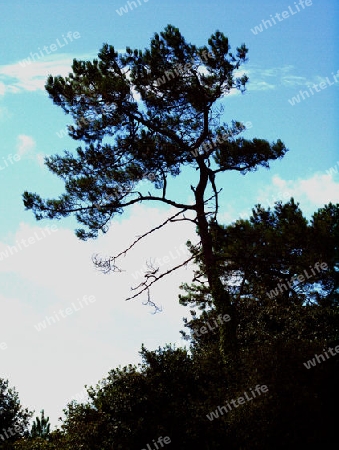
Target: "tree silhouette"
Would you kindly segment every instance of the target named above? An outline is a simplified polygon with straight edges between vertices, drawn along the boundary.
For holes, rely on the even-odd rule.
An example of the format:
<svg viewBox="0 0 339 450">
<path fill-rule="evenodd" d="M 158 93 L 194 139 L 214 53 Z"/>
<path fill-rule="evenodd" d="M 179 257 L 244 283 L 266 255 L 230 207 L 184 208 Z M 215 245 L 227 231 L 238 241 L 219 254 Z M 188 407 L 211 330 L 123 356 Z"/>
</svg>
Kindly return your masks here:
<svg viewBox="0 0 339 450">
<path fill-rule="evenodd" d="M 166 204 L 177 208 L 181 214 L 168 220 L 190 220 L 195 226 L 200 239 L 199 253 L 202 257 L 205 273 L 216 309 L 221 314 L 234 314 L 231 299 L 220 278 L 221 274 L 213 247 L 211 225 L 217 220 L 218 202 L 217 174 L 233 169 L 243 174 L 261 167 L 269 168 L 269 161 L 283 157 L 287 150 L 282 142 L 270 143 L 262 139 L 247 140 L 239 136 L 246 128 L 241 122 L 234 120 L 230 125 L 221 122 L 221 110 L 218 103 L 234 90 L 245 91 L 248 76 L 237 77 L 236 72 L 246 60 L 248 50 L 244 43 L 231 53 L 228 38 L 218 30 L 208 40 L 208 46 L 198 47 L 185 41 L 178 28 L 168 25 L 163 32 L 154 34 L 149 49 L 142 50 L 126 48 L 125 55 L 118 55 L 113 46 L 105 44 L 93 62 L 74 60 L 69 77 L 49 77 L 45 87 L 54 103 L 74 118 L 76 126 L 69 127 L 71 138 L 84 141 L 85 148 L 77 147 L 75 156 L 67 150 L 63 156 L 46 157 L 45 165 L 55 174 L 64 180 L 66 192 L 57 199 L 43 200 L 38 194 L 25 192 L 23 196 L 25 208 L 32 210 L 38 220 L 45 218 L 56 219 L 72 215 L 86 228 L 76 229 L 76 235 L 83 240 L 96 237 L 99 231 L 107 232 L 110 220 L 129 206 L 147 201 Z M 169 178 L 178 176 L 187 166 L 196 170 L 196 183 L 190 187 L 194 195 L 194 203 L 185 203 L 179 198 L 173 199 L 170 194 Z M 233 324 L 221 328 L 221 349 L 225 357 L 236 352 L 236 330 Z M 155 178 L 149 182 L 161 193 L 157 195 L 149 193 L 144 185 L 139 191 L 139 184 L 144 173 L 153 173 Z M 106 271 L 117 271 L 116 256 L 105 260 L 95 259 L 96 265 Z M 149 290 L 150 283 L 163 276 L 147 277 L 136 295 Z M 185 68 L 174 78 L 169 74 L 176 66 Z M 163 83 L 156 82 L 164 76 L 169 79 Z M 213 198 L 214 204 L 212 211 L 208 207 Z M 194 217 L 188 217 L 184 213 L 192 213 Z M 207 198 L 209 188 L 213 194 Z"/>
</svg>

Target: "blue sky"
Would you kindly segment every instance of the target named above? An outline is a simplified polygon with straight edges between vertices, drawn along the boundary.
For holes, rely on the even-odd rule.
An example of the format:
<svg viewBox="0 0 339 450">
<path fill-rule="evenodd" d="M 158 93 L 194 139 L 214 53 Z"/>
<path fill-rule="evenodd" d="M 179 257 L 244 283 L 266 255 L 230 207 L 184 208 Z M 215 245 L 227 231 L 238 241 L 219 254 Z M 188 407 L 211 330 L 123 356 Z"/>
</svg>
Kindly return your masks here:
<svg viewBox="0 0 339 450">
<path fill-rule="evenodd" d="M 115 255 L 129 245 L 135 237 L 164 221 L 173 211 L 155 204 L 136 206 L 114 221 L 109 232 L 93 241 L 79 242 L 74 234 L 74 219 L 36 222 L 31 212 L 24 211 L 21 196 L 24 190 L 40 193 L 43 197 L 56 196 L 63 192 L 63 184 L 43 166 L 43 157 L 74 149 L 79 145 L 67 136 L 57 136 L 71 121 L 45 94 L 44 85 L 47 75 L 67 75 L 73 59 L 94 59 L 105 41 L 122 51 L 127 47 L 145 49 L 153 34 L 162 31 L 168 23 L 178 27 L 188 42 L 203 46 L 214 31 L 220 30 L 227 36 L 233 49 L 244 42 L 249 49 L 249 61 L 241 68 L 250 78 L 246 94 L 233 93 L 222 100 L 225 121 L 238 120 L 253 124 L 243 135 L 248 138 L 282 139 L 289 151 L 283 159 L 272 164 L 270 170 L 261 169 L 245 176 L 235 173 L 218 175 L 217 184 L 222 187 L 220 221 L 224 224 L 248 215 L 256 202 L 271 207 L 275 200 L 295 197 L 308 217 L 327 202 L 339 202 L 338 99 L 339 92 L 338 23 L 339 4 L 334 0 L 298 2 L 286 0 L 266 1 L 136 0 L 136 6 L 123 0 L 1 2 L 0 97 L 0 171 L 1 191 L 0 252 L 7 252 L 0 261 L 0 376 L 7 376 L 18 390 L 23 404 L 39 412 L 43 407 L 55 426 L 67 400 L 81 392 L 85 384 L 93 384 L 114 367 L 139 361 L 141 343 L 152 349 L 169 342 L 180 343 L 179 330 L 183 328 L 181 318 L 188 315 L 188 310 L 177 304 L 178 284 L 190 280 L 191 268 L 181 270 L 157 285 L 151 293 L 164 311 L 153 316 L 149 307 L 142 305 L 143 298 L 126 302 L 131 287 L 139 282 L 136 274 L 150 258 L 159 258 L 164 270 L 185 258 L 180 246 L 188 239 L 196 240 L 193 227 L 187 222 L 173 224 L 142 243 L 120 262 L 125 272 L 105 276 L 95 270 L 91 261 L 92 254 Z M 186 180 L 195 181 L 195 170 L 170 181 L 172 197 L 180 195 L 183 201 L 190 200 L 192 194 Z M 35 326 L 48 315 L 57 321 L 38 332 Z M 62 318 L 57 311 L 68 309 L 68 313 Z M 37 53 L 30 65 L 23 62 Z M 91 295 L 96 299 L 91 303 L 87 300 Z"/>
</svg>

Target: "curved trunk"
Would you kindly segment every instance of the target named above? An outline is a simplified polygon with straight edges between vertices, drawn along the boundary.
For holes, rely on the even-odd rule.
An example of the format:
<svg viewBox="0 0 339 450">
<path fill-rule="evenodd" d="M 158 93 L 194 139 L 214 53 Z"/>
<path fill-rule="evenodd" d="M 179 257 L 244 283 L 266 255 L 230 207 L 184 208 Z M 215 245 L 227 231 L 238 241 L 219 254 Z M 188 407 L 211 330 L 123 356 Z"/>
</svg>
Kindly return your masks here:
<svg viewBox="0 0 339 450">
<path fill-rule="evenodd" d="M 223 315 L 227 314 L 232 318 L 229 322 L 222 321 L 220 328 L 220 351 L 224 362 L 228 365 L 229 360 L 235 360 L 237 356 L 237 341 L 236 337 L 237 321 L 235 311 L 235 307 L 232 305 L 230 296 L 221 281 L 219 274 L 220 270 L 217 264 L 213 249 L 212 238 L 206 216 L 204 200 L 204 193 L 208 184 L 209 174 L 209 170 L 202 160 L 198 162 L 200 169 L 200 177 L 198 185 L 194 192 L 195 194 L 197 218 L 198 228 L 202 246 L 202 256 L 205 268 L 206 275 L 217 313 Z"/>
</svg>

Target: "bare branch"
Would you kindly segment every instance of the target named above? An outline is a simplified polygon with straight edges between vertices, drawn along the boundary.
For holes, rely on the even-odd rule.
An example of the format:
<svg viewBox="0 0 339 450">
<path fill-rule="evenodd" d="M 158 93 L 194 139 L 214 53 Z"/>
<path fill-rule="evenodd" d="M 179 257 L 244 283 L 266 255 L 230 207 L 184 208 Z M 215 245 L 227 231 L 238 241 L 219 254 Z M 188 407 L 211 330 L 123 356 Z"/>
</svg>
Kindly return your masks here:
<svg viewBox="0 0 339 450">
<path fill-rule="evenodd" d="M 133 288 L 130 289 L 132 290 L 136 290 L 143 286 L 142 290 L 131 297 L 127 298 L 126 301 L 137 297 L 143 293 L 144 292 L 149 290 L 150 286 L 165 276 L 185 265 L 189 262 L 194 259 L 194 256 L 191 256 L 191 257 L 182 263 L 165 272 L 161 274 L 157 277 L 153 274 L 145 274 L 146 280 L 138 285 L 137 287 Z M 148 285 L 149 278 L 153 278 L 153 279 Z M 160 269 L 156 269 L 157 272 Z"/>
<path fill-rule="evenodd" d="M 185 217 L 178 219 L 174 219 L 170 220 L 171 222 L 186 221 L 184 220 L 188 221 L 193 222 L 191 223 L 197 224 L 197 220 L 195 219 L 191 219 L 184 216 Z"/>
<path fill-rule="evenodd" d="M 124 255 L 142 239 L 148 235 L 161 228 L 185 211 L 185 208 L 169 218 L 164 222 L 158 226 L 150 230 L 144 234 L 138 237 L 128 248 L 121 252 L 117 255 L 109 258 L 109 259 L 103 261 L 96 258 L 96 256 L 92 257 L 92 260 L 95 266 L 99 268 L 105 272 L 103 273 L 107 273 L 112 270 L 113 272 L 122 271 L 115 264 L 115 260 L 121 256 Z M 113 262 L 113 270 L 111 267 L 111 262 Z"/>
<path fill-rule="evenodd" d="M 96 268 L 100 270 L 105 274 L 106 274 L 112 271 L 113 272 L 120 272 L 125 271 L 121 269 L 116 265 L 115 264 L 115 257 L 111 257 L 105 260 L 99 259 L 98 254 L 96 254 L 92 256 L 92 261 Z"/>
<path fill-rule="evenodd" d="M 155 314 L 159 312 L 162 312 L 162 307 L 158 307 L 150 298 L 150 292 L 148 289 L 147 295 L 148 293 L 148 297 L 147 302 L 143 302 L 143 305 L 148 305 L 154 307 L 154 311 L 153 314 Z"/>
<path fill-rule="evenodd" d="M 174 219 L 184 213 L 188 208 L 183 208 L 183 209 L 169 218 L 164 222 L 158 226 L 150 230 L 146 233 L 138 237 L 128 248 L 121 252 L 117 255 L 109 258 L 105 260 L 99 260 L 96 254 L 92 258 L 93 263 L 98 269 L 104 271 L 102 272 L 106 274 L 110 272 L 110 271 L 115 272 L 123 272 L 119 267 L 115 265 L 115 260 L 121 256 L 124 255 L 142 239 L 148 235 L 161 228 L 170 222 L 182 221 L 187 220 L 197 225 L 196 219 L 191 219 L 184 217 L 180 219 Z M 211 200 L 214 196 L 214 195 L 203 202 L 206 203 Z M 211 213 L 206 213 L 206 215 L 213 214 Z M 112 266 L 112 262 L 113 264 L 113 269 Z"/>
</svg>

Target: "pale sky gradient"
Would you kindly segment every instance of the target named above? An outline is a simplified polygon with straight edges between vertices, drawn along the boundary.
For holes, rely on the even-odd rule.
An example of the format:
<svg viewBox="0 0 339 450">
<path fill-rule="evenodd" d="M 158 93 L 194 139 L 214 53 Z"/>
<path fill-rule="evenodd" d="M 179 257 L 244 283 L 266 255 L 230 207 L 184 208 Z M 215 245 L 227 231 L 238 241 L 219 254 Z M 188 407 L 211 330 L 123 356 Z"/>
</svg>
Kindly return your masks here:
<svg viewBox="0 0 339 450">
<path fill-rule="evenodd" d="M 248 217 L 256 202 L 271 207 L 275 200 L 295 197 L 307 217 L 328 202 L 339 203 L 338 101 L 339 83 L 333 81 L 339 69 L 338 42 L 338 2 L 334 0 L 315 1 L 297 13 L 293 1 L 277 0 L 249 2 L 244 0 L 166 0 L 140 0 L 140 5 L 120 15 L 117 11 L 128 4 L 124 0 L 20 1 L 0 2 L 0 135 L 0 170 L 1 192 L 0 253 L 5 252 L 0 265 L 0 376 L 6 376 L 17 389 L 22 403 L 38 413 L 42 408 L 56 426 L 68 399 L 82 391 L 84 384 L 90 384 L 104 377 L 111 368 L 141 361 L 138 355 L 142 342 L 151 350 L 170 342 L 179 343 L 183 316 L 189 317 L 189 309 L 179 306 L 177 298 L 180 283 L 191 280 L 192 266 L 181 270 L 160 282 L 152 291 L 154 301 L 162 307 L 162 312 L 154 315 L 151 308 L 142 304 L 146 297 L 125 302 L 137 282 L 132 275 L 151 258 L 170 259 L 160 270 L 165 270 L 181 260 L 170 257 L 189 239 L 196 240 L 194 226 L 188 222 L 175 223 L 155 233 L 135 247 L 120 263 L 125 272 L 105 276 L 94 268 L 91 260 L 92 254 L 115 255 L 132 243 L 136 236 L 159 224 L 176 211 L 157 205 L 137 205 L 112 222 L 110 232 L 94 241 L 82 242 L 74 236 L 74 219 L 36 222 L 31 212 L 24 211 L 21 195 L 25 189 L 48 197 L 59 196 L 64 185 L 43 166 L 44 155 L 61 154 L 65 149 L 74 150 L 80 143 L 57 135 L 72 121 L 48 97 L 44 89 L 47 74 L 67 75 L 73 59 L 94 59 L 105 41 L 119 49 L 148 47 L 151 37 L 169 24 L 177 26 L 188 41 L 203 46 L 212 33 L 219 29 L 229 38 L 232 49 L 244 43 L 249 47 L 249 61 L 241 68 L 250 78 L 247 93 L 231 95 L 223 100 L 225 121 L 238 120 L 253 124 L 243 135 L 249 138 L 282 139 L 290 151 L 282 160 L 273 163 L 270 171 L 262 169 L 245 176 L 234 173 L 218 175 L 217 183 L 222 189 L 219 222 L 229 223 L 240 217 Z M 171 196 L 185 202 L 193 199 L 188 182 L 196 183 L 196 170 L 189 170 L 170 182 Z M 33 325 L 93 294 L 97 300 L 38 332 Z M 78 33 L 80 37 L 29 64 L 22 64 L 33 53 L 67 39 L 67 32 Z M 250 30 L 290 8 L 295 13 L 255 34 Z M 323 82 L 327 85 L 292 106 L 288 100 Z M 38 240 L 43 228 L 55 225 L 58 230 Z M 7 248 L 30 238 L 33 243 L 21 249 Z"/>
</svg>

